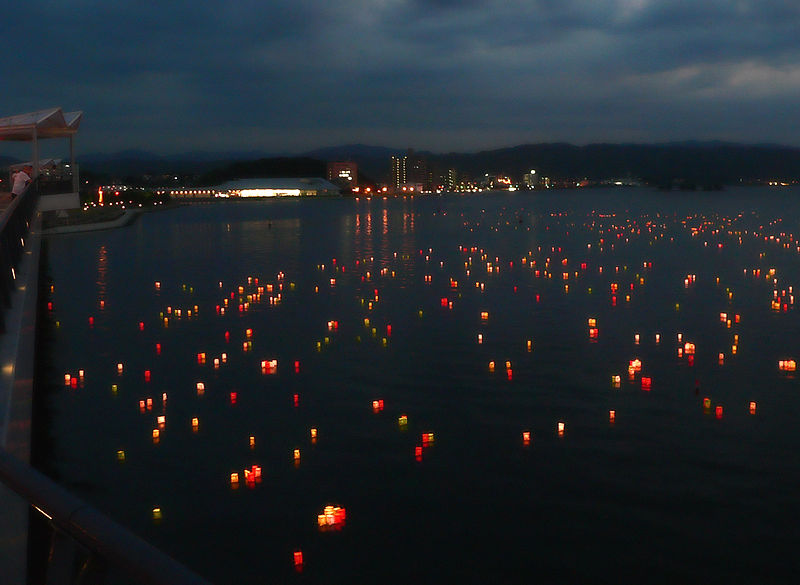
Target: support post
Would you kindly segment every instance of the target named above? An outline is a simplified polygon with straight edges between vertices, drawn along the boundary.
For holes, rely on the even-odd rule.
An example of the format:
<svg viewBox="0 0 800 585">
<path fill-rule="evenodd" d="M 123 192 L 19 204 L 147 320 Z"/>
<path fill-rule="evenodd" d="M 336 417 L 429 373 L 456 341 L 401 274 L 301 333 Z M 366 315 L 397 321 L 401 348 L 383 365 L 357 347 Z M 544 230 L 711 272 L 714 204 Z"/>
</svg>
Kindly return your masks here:
<svg viewBox="0 0 800 585">
<path fill-rule="evenodd" d="M 39 176 L 39 150 L 37 129 L 34 125 L 32 136 L 33 154 L 33 175 L 32 180 Z"/>
<path fill-rule="evenodd" d="M 75 160 L 74 141 L 74 135 L 71 134 L 69 137 L 70 149 L 70 166 L 72 173 L 72 188 L 74 193 L 79 193 L 79 175 Z"/>
</svg>

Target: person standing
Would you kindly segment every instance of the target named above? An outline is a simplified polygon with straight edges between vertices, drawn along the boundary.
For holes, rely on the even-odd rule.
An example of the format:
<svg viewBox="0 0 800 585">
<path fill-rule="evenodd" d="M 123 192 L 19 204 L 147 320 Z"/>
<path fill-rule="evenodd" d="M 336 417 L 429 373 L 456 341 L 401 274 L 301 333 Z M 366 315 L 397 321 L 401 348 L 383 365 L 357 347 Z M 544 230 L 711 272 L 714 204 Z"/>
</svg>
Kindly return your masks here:
<svg viewBox="0 0 800 585">
<path fill-rule="evenodd" d="M 31 180 L 32 168 L 30 165 L 26 165 L 24 168 L 16 173 L 13 180 L 13 185 L 11 193 L 11 198 L 13 199 L 24 192 Z"/>
</svg>

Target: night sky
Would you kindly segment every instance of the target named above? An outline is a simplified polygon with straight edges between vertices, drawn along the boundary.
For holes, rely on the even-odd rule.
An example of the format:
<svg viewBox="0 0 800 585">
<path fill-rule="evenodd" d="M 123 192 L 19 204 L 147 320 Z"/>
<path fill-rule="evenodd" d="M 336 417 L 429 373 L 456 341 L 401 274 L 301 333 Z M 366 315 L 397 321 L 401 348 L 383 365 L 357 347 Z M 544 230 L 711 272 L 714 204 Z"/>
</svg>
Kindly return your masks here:
<svg viewBox="0 0 800 585">
<path fill-rule="evenodd" d="M 6 16 L 1 117 L 56 106 L 85 113 L 78 139 L 80 153 L 141 149 L 163 154 L 197 151 L 250 151 L 296 153 L 324 146 L 358 143 L 436 151 L 470 151 L 535 142 L 660 142 L 693 139 L 800 145 L 800 3 L 795 0 L 395 0 L 160 2 L 144 0 L 49 2 L 35 0 L 17 4 Z"/>
</svg>

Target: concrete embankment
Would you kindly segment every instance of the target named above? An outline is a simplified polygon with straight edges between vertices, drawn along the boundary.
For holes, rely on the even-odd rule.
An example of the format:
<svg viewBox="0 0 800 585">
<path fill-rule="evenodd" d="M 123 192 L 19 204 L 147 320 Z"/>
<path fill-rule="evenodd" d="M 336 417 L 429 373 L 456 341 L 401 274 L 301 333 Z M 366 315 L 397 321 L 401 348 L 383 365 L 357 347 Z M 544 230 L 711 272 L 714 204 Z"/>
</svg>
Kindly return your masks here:
<svg viewBox="0 0 800 585">
<path fill-rule="evenodd" d="M 79 223 L 68 225 L 57 225 L 45 228 L 42 233 L 45 236 L 57 234 L 65 234 L 112 229 L 124 226 L 130 224 L 141 214 L 142 210 L 138 209 L 129 209 L 124 211 L 122 215 L 112 220 L 107 221 Z"/>
</svg>

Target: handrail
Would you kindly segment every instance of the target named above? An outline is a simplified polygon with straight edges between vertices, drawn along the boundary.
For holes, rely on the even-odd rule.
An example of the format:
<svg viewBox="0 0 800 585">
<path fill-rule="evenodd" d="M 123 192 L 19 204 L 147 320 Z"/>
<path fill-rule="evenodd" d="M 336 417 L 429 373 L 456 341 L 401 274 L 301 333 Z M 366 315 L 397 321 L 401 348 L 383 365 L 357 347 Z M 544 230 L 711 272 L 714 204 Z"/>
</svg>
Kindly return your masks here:
<svg viewBox="0 0 800 585">
<path fill-rule="evenodd" d="M 15 287 L 16 274 L 15 273 L 21 258 L 25 240 L 27 237 L 38 200 L 38 183 L 35 178 L 24 193 L 13 199 L 8 207 L 0 217 L 0 333 L 5 332 L 5 310 L 10 305 L 11 295 Z"/>
<path fill-rule="evenodd" d="M 207 581 L 70 493 L 41 473 L 0 449 L 0 480 L 45 515 L 53 526 L 77 542 L 91 553 L 99 555 L 111 567 L 118 567 L 140 582 L 150 585 L 211 585 Z"/>
</svg>

